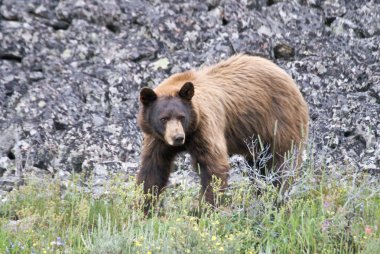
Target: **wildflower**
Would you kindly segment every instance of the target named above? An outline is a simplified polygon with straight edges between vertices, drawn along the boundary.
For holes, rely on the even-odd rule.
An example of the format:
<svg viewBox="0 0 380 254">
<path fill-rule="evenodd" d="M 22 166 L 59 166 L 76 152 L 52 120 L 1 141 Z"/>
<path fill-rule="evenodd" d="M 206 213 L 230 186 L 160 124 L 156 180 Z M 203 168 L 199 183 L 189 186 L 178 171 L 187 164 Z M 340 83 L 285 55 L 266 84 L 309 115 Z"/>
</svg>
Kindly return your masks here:
<svg viewBox="0 0 380 254">
<path fill-rule="evenodd" d="M 365 234 L 367 235 L 371 235 L 373 233 L 373 229 L 369 226 L 365 226 Z"/>
<path fill-rule="evenodd" d="M 214 222 L 211 223 L 214 225 L 219 225 L 220 223 L 218 220 Z"/>
<path fill-rule="evenodd" d="M 325 220 L 322 224 L 322 231 L 325 232 L 328 230 L 331 224 L 331 221 L 329 220 Z"/>
<path fill-rule="evenodd" d="M 211 240 L 214 241 L 217 239 L 216 236 L 212 236 Z"/>
<path fill-rule="evenodd" d="M 134 241 L 136 247 L 139 247 L 143 245 L 137 240 Z"/>
<path fill-rule="evenodd" d="M 152 252 L 150 251 L 148 251 L 147 254 L 152 254 Z"/>
<path fill-rule="evenodd" d="M 56 240 L 57 241 L 53 241 L 52 240 L 51 245 L 59 246 L 57 247 L 61 246 L 64 246 L 65 242 L 63 241 L 62 241 L 61 237 L 57 237 Z"/>
<path fill-rule="evenodd" d="M 224 251 L 224 247 L 222 245 L 219 249 L 219 251 Z"/>
</svg>

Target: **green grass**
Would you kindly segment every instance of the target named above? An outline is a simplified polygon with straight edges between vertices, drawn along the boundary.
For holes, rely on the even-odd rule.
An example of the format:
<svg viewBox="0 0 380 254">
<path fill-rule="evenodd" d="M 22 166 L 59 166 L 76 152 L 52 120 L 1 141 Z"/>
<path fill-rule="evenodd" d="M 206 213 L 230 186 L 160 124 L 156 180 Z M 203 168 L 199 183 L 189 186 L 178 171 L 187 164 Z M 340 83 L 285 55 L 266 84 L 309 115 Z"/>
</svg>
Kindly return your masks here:
<svg viewBox="0 0 380 254">
<path fill-rule="evenodd" d="M 281 205 L 276 205 L 278 191 L 268 184 L 259 197 L 254 186 L 247 182 L 234 183 L 230 189 L 223 195 L 223 204 L 217 209 L 207 209 L 207 204 L 201 203 L 201 213 L 198 202 L 198 189 L 179 186 L 167 189 L 161 197 L 161 206 L 155 210 L 150 218 L 144 217 L 141 207 L 142 193 L 133 183 L 133 177 L 126 182 L 116 176 L 107 192 L 100 198 L 96 198 L 89 192 L 77 187 L 76 180 L 66 190 L 62 190 L 60 182 L 49 179 L 39 180 L 30 180 L 27 185 L 21 187 L 0 204 L 0 253 L 191 253 L 380 253 L 380 208 L 379 183 L 373 176 L 352 171 L 349 167 L 343 169 L 329 170 L 328 174 L 321 170 L 312 169 L 309 165 L 292 186 L 289 198 Z"/>
</svg>

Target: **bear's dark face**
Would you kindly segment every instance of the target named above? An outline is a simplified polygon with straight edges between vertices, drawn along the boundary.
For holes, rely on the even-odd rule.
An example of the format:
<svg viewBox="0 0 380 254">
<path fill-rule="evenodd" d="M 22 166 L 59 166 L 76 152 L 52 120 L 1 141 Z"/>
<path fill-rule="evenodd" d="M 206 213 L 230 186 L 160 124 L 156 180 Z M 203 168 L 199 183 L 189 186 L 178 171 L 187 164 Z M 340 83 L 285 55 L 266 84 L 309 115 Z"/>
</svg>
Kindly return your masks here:
<svg viewBox="0 0 380 254">
<path fill-rule="evenodd" d="M 140 93 L 140 100 L 143 106 L 142 110 L 143 124 L 139 123 L 142 130 L 146 132 L 151 133 L 163 140 L 167 144 L 171 146 L 179 146 L 184 145 L 186 139 L 186 135 L 191 131 L 193 110 L 192 107 L 191 100 L 194 94 L 194 87 L 191 82 L 187 82 L 182 87 L 176 96 L 157 96 L 153 90 L 149 88 L 143 88 Z"/>
</svg>

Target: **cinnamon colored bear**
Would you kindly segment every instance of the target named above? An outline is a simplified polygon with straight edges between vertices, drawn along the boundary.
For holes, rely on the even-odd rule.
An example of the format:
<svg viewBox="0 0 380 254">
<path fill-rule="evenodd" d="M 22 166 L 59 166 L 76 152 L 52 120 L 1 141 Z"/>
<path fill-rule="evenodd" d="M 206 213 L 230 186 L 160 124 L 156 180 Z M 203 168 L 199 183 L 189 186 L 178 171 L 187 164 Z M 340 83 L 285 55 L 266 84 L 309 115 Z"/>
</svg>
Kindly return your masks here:
<svg viewBox="0 0 380 254">
<path fill-rule="evenodd" d="M 158 196 L 167 183 L 175 156 L 179 153 L 185 151 L 189 152 L 192 158 L 194 167 L 200 170 L 202 192 L 209 203 L 214 204 L 214 194 L 210 184 L 213 175 L 220 179 L 223 187 L 227 187 L 227 181 L 229 168 L 228 157 L 233 154 L 240 154 L 249 159 L 252 155 L 245 141 L 253 136 L 260 137 L 261 141 L 271 147 L 274 167 L 279 168 L 284 160 L 284 156 L 293 146 L 302 147 L 308 132 L 308 110 L 307 105 L 295 83 L 286 72 L 270 61 L 263 58 L 238 54 L 213 66 L 205 67 L 198 70 L 192 70 L 171 76 L 154 89 L 144 87 L 140 93 L 141 106 L 138 117 L 138 123 L 144 135 L 141 166 L 137 178 L 137 183 L 143 184 L 144 192 Z"/>
</svg>

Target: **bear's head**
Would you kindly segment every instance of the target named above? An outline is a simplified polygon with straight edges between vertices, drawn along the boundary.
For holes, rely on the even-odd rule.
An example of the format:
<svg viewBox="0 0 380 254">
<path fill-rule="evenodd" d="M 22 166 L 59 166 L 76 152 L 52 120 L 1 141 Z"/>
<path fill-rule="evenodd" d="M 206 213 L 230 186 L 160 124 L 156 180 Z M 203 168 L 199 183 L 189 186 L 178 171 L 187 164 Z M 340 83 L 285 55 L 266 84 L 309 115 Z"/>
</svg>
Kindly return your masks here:
<svg viewBox="0 0 380 254">
<path fill-rule="evenodd" d="M 186 135 L 190 134 L 194 129 L 194 125 L 196 116 L 191 101 L 194 94 L 194 85 L 190 82 L 186 82 L 175 95 L 157 95 L 153 89 L 145 87 L 140 92 L 140 100 L 142 107 L 140 108 L 139 119 L 140 128 L 146 133 L 151 134 L 160 139 L 170 146 L 180 146 L 185 144 L 186 139 Z"/>
</svg>

